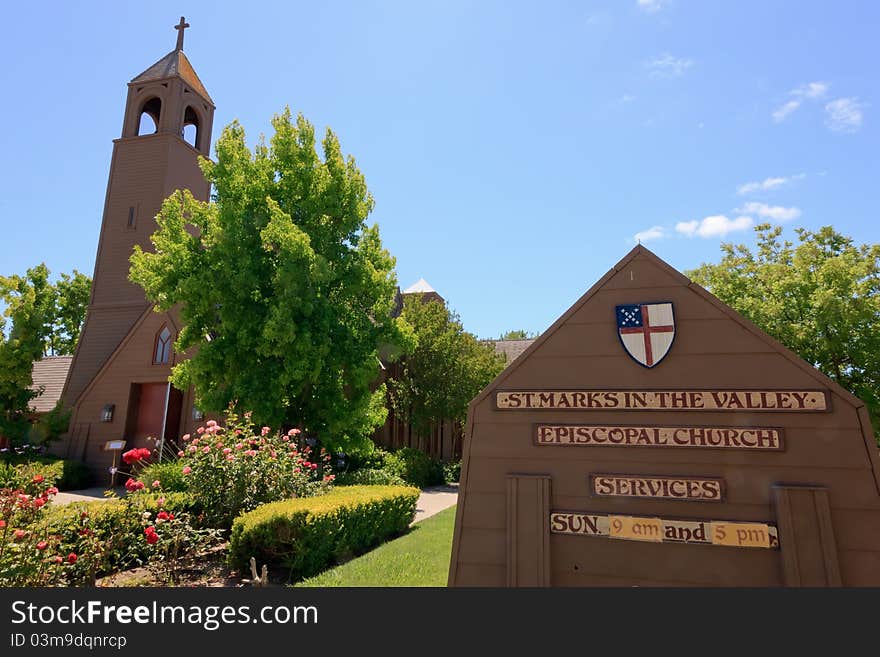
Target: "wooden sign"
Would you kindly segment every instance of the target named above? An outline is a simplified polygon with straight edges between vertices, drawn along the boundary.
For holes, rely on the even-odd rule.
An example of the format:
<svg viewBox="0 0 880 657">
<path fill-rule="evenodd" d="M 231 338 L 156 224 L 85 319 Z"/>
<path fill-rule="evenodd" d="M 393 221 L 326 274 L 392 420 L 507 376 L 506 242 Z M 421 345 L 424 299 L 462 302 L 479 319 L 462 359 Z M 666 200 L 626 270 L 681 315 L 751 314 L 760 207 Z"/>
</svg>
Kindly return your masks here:
<svg viewBox="0 0 880 657">
<path fill-rule="evenodd" d="M 688 520 L 578 512 L 552 512 L 550 516 L 550 533 L 601 537 L 633 541 L 687 543 L 736 547 L 775 549 L 779 547 L 778 529 L 773 524 L 759 523 L 703 520 Z"/>
<path fill-rule="evenodd" d="M 495 397 L 495 407 L 499 410 L 664 410 L 774 412 L 812 412 L 828 410 L 826 392 L 819 390 L 762 390 L 734 391 L 686 390 L 682 391 L 644 390 L 625 391 L 621 390 L 569 390 L 565 391 L 498 391 Z"/>
<path fill-rule="evenodd" d="M 766 450 L 783 450 L 782 429 L 762 427 L 708 427 L 604 425 L 552 424 L 535 424 L 535 444 L 543 446 L 621 446 L 722 448 Z"/>
<path fill-rule="evenodd" d="M 719 586 L 880 586 L 880 454 L 868 405 L 843 388 L 642 246 L 638 246 L 554 322 L 470 402 L 462 447 L 463 460 L 449 577 L 450 586 L 568 587 Z M 667 543 L 725 546 L 714 549 Z"/>
<path fill-rule="evenodd" d="M 662 499 L 694 501 L 722 501 L 724 496 L 724 480 L 719 478 L 680 477 L 612 474 L 592 474 L 589 478 L 591 494 L 601 497 L 628 497 Z"/>
</svg>

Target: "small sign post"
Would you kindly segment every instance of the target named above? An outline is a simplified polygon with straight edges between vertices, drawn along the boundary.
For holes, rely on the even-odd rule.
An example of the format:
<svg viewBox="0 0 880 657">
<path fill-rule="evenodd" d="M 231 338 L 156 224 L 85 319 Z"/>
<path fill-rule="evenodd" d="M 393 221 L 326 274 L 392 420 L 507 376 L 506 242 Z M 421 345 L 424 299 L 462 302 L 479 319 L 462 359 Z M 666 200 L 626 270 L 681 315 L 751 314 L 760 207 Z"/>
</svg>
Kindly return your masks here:
<svg viewBox="0 0 880 657">
<path fill-rule="evenodd" d="M 110 470 L 111 475 L 110 484 L 111 487 L 115 487 L 116 477 L 118 466 L 118 455 L 124 448 L 126 444 L 126 440 L 110 440 L 105 442 L 103 449 L 105 451 L 113 451 L 113 463 Z"/>
</svg>

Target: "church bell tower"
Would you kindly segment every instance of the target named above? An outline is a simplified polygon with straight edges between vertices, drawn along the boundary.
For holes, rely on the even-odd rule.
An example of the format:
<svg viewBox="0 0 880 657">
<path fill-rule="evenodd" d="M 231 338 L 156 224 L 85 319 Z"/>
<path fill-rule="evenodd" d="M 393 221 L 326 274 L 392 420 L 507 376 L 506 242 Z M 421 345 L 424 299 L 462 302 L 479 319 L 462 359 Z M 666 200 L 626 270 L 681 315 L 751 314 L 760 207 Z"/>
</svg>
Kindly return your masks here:
<svg viewBox="0 0 880 657">
<path fill-rule="evenodd" d="M 75 407 L 69 439 L 81 446 L 68 445 L 70 456 L 87 458 L 85 442 L 93 443 L 96 427 L 110 432 L 107 408 L 113 407 L 117 417 L 125 418 L 130 394 L 129 381 L 166 381 L 174 360 L 165 354 L 157 362 L 153 336 L 144 347 L 135 343 L 133 331 L 153 312 L 140 287 L 128 281 L 129 259 L 135 245 L 151 251 L 150 237 L 158 227 L 155 218 L 164 200 L 178 189 L 189 189 L 195 198 L 206 201 L 211 190 L 198 165 L 199 156 L 209 157 L 214 104 L 183 50 L 185 29 L 190 26 L 180 17 L 175 48 L 129 82 L 121 136 L 114 141 L 90 301 L 85 322 L 62 396 L 66 407 Z M 127 364 L 108 379 L 108 366 L 120 357 Z M 164 339 L 176 337 L 173 316 L 167 317 Z M 112 433 L 119 437 L 132 428 L 116 424 Z M 144 354 L 133 354 L 139 348 Z"/>
</svg>

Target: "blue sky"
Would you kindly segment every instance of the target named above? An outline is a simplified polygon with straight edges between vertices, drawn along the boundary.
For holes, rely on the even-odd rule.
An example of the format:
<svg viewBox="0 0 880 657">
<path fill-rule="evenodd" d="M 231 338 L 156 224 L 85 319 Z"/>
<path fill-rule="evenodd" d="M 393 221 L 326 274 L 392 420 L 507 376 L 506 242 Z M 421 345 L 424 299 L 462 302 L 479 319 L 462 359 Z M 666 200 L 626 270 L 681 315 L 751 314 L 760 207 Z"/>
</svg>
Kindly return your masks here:
<svg viewBox="0 0 880 657">
<path fill-rule="evenodd" d="M 395 257 L 402 288 L 424 276 L 460 314 L 466 327 L 481 337 L 494 337 L 508 329 L 544 330 L 634 245 L 635 235 L 679 270 L 719 259 L 721 241 L 755 243 L 750 225 L 767 220 L 792 228 L 831 225 L 860 242 L 878 243 L 880 60 L 880 4 L 864 2 L 621 0 L 614 2 L 208 2 L 159 0 L 149 3 L 14 3 L 4 12 L 5 36 L 0 42 L 3 143 L 0 160 L 0 272 L 10 275 L 44 260 L 55 274 L 75 268 L 92 275 L 113 139 L 120 135 L 127 82 L 174 47 L 180 14 L 190 23 L 184 49 L 216 103 L 214 135 L 237 117 L 253 142 L 285 104 L 302 113 L 321 130 L 330 125 L 357 161 L 377 202 L 371 219 L 379 223 L 385 245 Z"/>
</svg>

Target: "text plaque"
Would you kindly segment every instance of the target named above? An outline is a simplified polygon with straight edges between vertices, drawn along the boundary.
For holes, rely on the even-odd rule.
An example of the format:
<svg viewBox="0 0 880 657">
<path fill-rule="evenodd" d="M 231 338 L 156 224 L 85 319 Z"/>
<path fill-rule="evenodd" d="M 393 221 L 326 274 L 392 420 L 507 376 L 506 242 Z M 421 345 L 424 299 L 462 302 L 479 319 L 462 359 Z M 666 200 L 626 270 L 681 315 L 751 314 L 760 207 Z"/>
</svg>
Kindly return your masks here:
<svg viewBox="0 0 880 657">
<path fill-rule="evenodd" d="M 496 391 L 495 406 L 497 410 L 674 410 L 707 411 L 783 412 L 819 412 L 828 410 L 826 392 L 819 390 L 686 390 L 682 391 L 642 390 L 567 390 L 563 391 Z"/>
<path fill-rule="evenodd" d="M 681 543 L 751 548 L 775 549 L 779 547 L 778 531 L 775 525 L 753 522 L 673 519 L 600 513 L 555 511 L 550 513 L 550 529 L 552 534 L 566 534 L 648 542 Z"/>
<path fill-rule="evenodd" d="M 722 501 L 724 497 L 724 480 L 720 478 L 680 476 L 656 476 L 625 474 L 590 474 L 590 493 L 599 497 L 622 497 L 715 502 Z"/>
<path fill-rule="evenodd" d="M 558 424 L 537 424 L 535 428 L 534 439 L 538 446 L 624 446 L 749 449 L 770 451 L 783 449 L 782 429 L 766 427 L 710 427 L 606 425 Z"/>
</svg>

